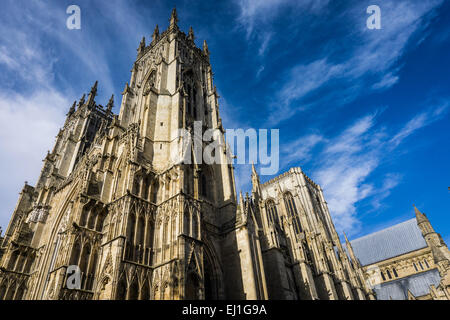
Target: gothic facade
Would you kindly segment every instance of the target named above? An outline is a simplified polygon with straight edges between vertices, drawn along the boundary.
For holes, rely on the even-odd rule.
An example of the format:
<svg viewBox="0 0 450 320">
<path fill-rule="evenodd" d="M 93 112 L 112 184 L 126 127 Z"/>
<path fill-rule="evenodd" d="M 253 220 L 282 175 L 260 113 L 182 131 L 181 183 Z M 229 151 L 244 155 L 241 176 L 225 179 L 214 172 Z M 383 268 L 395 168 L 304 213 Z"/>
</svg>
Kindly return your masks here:
<svg viewBox="0 0 450 320">
<path fill-rule="evenodd" d="M 450 251 L 440 235 L 435 231 L 426 215 L 414 207 L 415 213 L 415 218 L 351 241 L 347 240 L 346 244 L 350 254 L 361 267 L 369 286 L 373 289 L 380 300 L 450 300 L 450 270 L 449 266 L 450 256 Z"/>
<path fill-rule="evenodd" d="M 308 178 L 300 168 L 295 168 L 262 185 L 254 167 L 252 175 L 253 189 L 251 195 L 236 197 L 233 169 L 226 147 L 207 43 L 201 49 L 196 47 L 192 28 L 186 35 L 178 27 L 177 12 L 173 10 L 168 29 L 160 34 L 157 26 L 149 45 L 142 39 L 130 79 L 123 92 L 119 116 L 112 113 L 114 96 L 105 107 L 96 103 L 97 82 L 89 94 L 71 107 L 64 125 L 57 136 L 53 150 L 46 156 L 41 174 L 34 187 L 25 183 L 5 234 L 0 240 L 0 300 L 75 299 L 79 300 L 224 299 L 375 299 L 374 293 L 366 283 L 362 269 L 355 260 L 349 258 L 340 242 L 320 187 Z M 209 165 L 197 160 L 192 164 L 172 160 L 186 142 L 175 133 L 179 128 L 193 133 L 196 121 L 201 121 L 203 131 L 213 128 L 220 152 L 215 155 L 219 162 Z M 71 266 L 76 266 L 80 281 L 76 288 L 69 287 Z M 197 158 L 195 150 L 188 149 L 191 156 Z"/>
</svg>

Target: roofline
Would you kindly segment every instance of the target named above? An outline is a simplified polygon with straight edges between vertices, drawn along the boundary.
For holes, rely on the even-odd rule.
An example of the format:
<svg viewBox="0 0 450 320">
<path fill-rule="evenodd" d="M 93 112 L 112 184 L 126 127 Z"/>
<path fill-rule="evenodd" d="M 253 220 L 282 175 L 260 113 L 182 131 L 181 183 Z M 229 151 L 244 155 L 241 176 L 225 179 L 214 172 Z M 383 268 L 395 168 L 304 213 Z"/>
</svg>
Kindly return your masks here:
<svg viewBox="0 0 450 320">
<path fill-rule="evenodd" d="M 353 243 L 354 242 L 365 239 L 371 236 L 373 236 L 394 228 L 400 225 L 410 221 L 415 220 L 417 224 L 417 220 L 414 216 L 414 218 L 409 219 L 391 226 L 374 232 L 363 236 L 349 241 L 352 245 Z"/>
<path fill-rule="evenodd" d="M 387 258 L 383 260 L 378 260 L 368 264 L 361 264 L 362 267 L 366 267 L 371 265 L 378 264 L 382 263 L 382 262 L 397 258 L 411 253 L 417 251 L 422 250 L 430 247 L 427 246 L 429 245 L 424 245 L 426 246 L 422 247 L 409 251 L 403 253 L 398 255 Z"/>
</svg>

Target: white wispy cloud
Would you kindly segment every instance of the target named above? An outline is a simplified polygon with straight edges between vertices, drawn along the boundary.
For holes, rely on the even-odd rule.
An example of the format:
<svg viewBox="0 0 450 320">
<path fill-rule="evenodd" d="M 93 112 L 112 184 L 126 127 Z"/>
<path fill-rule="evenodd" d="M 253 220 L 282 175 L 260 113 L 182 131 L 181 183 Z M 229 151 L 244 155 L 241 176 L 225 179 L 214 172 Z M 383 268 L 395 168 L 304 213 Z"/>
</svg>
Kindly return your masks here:
<svg viewBox="0 0 450 320">
<path fill-rule="evenodd" d="M 382 185 L 379 189 L 375 190 L 372 201 L 371 202 L 372 210 L 370 210 L 365 214 L 373 212 L 374 210 L 378 210 L 384 206 L 383 201 L 384 200 L 391 194 L 391 190 L 395 188 L 398 184 L 399 185 L 402 179 L 402 175 L 394 173 L 387 173 L 389 174 L 385 175 L 384 180 Z"/>
<path fill-rule="evenodd" d="M 282 159 L 280 159 L 283 167 L 287 166 L 294 161 L 306 161 L 311 159 L 312 153 L 313 148 L 325 140 L 324 137 L 319 134 L 311 134 L 298 139 L 293 141 L 289 143 L 283 144 L 281 148 Z"/>
<path fill-rule="evenodd" d="M 42 165 L 42 161 L 46 154 L 47 150 L 51 150 L 54 143 L 56 134 L 63 123 L 66 111 L 65 107 L 70 104 L 66 97 L 55 91 L 47 90 L 24 96 L 19 94 L 10 93 L 0 93 L 0 148 L 1 152 L 0 163 L 0 199 L 3 205 L 0 211 L 0 225 L 6 226 L 18 197 L 18 193 L 26 180 L 32 185 L 39 176 Z"/>
<path fill-rule="evenodd" d="M 447 101 L 443 101 L 439 106 L 419 114 L 414 117 L 404 125 L 402 129 L 390 140 L 392 147 L 395 147 L 417 130 L 435 121 L 443 116 L 447 112 L 450 103 Z"/>
<path fill-rule="evenodd" d="M 326 105 L 338 106 L 350 102 L 360 95 L 368 93 L 368 89 L 377 90 L 390 88 L 400 80 L 398 73 L 401 68 L 399 61 L 406 51 L 409 45 L 418 45 L 419 41 L 412 43 L 413 36 L 420 33 L 426 34 L 425 30 L 432 19 L 434 10 L 438 8 L 443 2 L 442 0 L 422 1 L 384 1 L 382 5 L 382 30 L 370 30 L 366 28 L 365 21 L 367 17 L 363 13 L 360 6 L 354 6 L 339 17 L 346 23 L 355 25 L 355 30 L 341 39 L 340 43 L 348 43 L 348 52 L 346 58 L 337 62 L 332 58 L 336 56 L 336 50 L 341 50 L 340 46 L 326 46 L 327 50 L 321 57 L 309 62 L 300 62 L 282 76 L 285 80 L 276 94 L 272 108 L 276 108 L 279 112 L 272 113 L 268 119 L 269 124 L 275 125 L 296 113 L 307 108 Z M 348 84 L 338 92 L 331 90 L 326 91 L 321 97 L 312 102 L 305 101 L 308 96 L 329 85 L 333 80 Z"/>
<path fill-rule="evenodd" d="M 132 6 L 123 0 L 115 0 L 97 7 L 80 4 L 82 9 L 82 29 L 70 31 L 66 27 L 67 16 L 64 5 L 42 1 L 27 1 L 27 6 L 20 6 L 17 2 L 6 0 L 2 5 L 4 15 L 0 21 L 0 79 L 3 85 L 0 89 L 0 177 L 0 198 L 3 204 L 0 213 L 0 225 L 6 226 L 18 198 L 18 194 L 25 180 L 33 185 L 38 177 L 47 151 L 52 149 L 54 138 L 63 124 L 65 115 L 75 99 L 83 91 L 87 90 L 91 84 L 74 81 L 75 75 L 80 79 L 89 78 L 99 80 L 101 90 L 109 97 L 115 91 L 109 58 L 120 42 L 120 50 L 134 54 L 138 41 L 133 38 L 142 36 L 146 30 L 143 21 L 150 23 L 148 16 L 144 17 Z M 104 17 L 98 20 L 85 18 L 96 11 L 108 17 L 106 22 Z M 65 68 L 56 70 L 56 65 L 61 62 L 65 64 Z M 117 41 L 111 41 L 111 37 L 117 36 Z M 134 36 L 122 36 L 130 33 Z"/>
<path fill-rule="evenodd" d="M 359 120 L 348 128 L 340 135 L 335 138 L 330 140 L 325 146 L 322 154 L 318 157 L 323 157 L 320 167 L 313 172 L 313 176 L 323 188 L 328 203 L 336 222 L 336 227 L 340 230 L 345 229 L 350 233 L 350 231 L 359 229 L 360 226 L 355 214 L 355 204 L 373 193 L 374 185 L 367 183 L 366 179 L 379 164 L 378 150 L 375 149 L 367 150 L 368 145 L 379 145 L 380 143 L 378 136 L 373 134 L 372 129 L 375 124 L 375 118 L 372 114 Z"/>
<path fill-rule="evenodd" d="M 237 0 L 235 1 L 239 8 L 239 14 L 237 19 L 240 24 L 246 31 L 247 37 L 250 37 L 255 28 L 264 25 L 267 29 L 267 24 L 271 22 L 276 17 L 279 12 L 279 10 L 285 6 L 289 6 L 300 12 L 298 13 L 306 11 L 317 14 L 324 7 L 328 4 L 329 0 L 300 0 L 296 1 L 286 0 Z"/>
<path fill-rule="evenodd" d="M 380 186 L 371 181 L 371 175 L 388 156 L 391 160 L 396 148 L 406 139 L 420 129 L 443 118 L 448 110 L 448 103 L 441 103 L 415 116 L 397 131 L 377 123 L 378 113 L 370 114 L 359 119 L 347 127 L 339 134 L 331 138 L 318 134 L 301 137 L 282 148 L 281 157 L 289 160 L 283 163 L 284 167 L 295 161 L 312 163 L 311 177 L 322 186 L 332 215 L 338 230 L 347 232 L 350 236 L 357 233 L 361 230 L 361 225 L 356 208 L 359 201 L 369 198 L 372 208 L 366 209 L 371 212 L 383 206 L 383 201 L 401 181 L 402 175 L 398 173 L 385 173 Z"/>
<path fill-rule="evenodd" d="M 268 47 L 270 41 L 273 36 L 273 33 L 271 32 L 267 32 L 263 34 L 262 39 L 263 39 L 260 47 L 258 51 L 258 55 L 261 56 L 263 56 L 265 53 Z"/>
</svg>

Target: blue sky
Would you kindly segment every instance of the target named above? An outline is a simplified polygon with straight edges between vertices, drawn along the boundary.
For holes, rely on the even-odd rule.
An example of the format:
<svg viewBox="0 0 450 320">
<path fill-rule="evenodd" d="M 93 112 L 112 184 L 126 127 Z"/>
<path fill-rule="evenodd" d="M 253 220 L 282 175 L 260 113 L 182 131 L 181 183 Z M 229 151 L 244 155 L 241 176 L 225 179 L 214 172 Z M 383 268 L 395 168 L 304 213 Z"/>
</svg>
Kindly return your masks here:
<svg viewBox="0 0 450 320">
<path fill-rule="evenodd" d="M 39 174 L 46 151 L 52 148 L 57 133 L 71 104 L 99 80 L 98 103 L 105 105 L 113 92 L 116 97 L 114 112 L 118 113 L 120 93 L 129 77 L 141 36 L 150 38 L 156 23 L 163 31 L 167 26 L 171 8 L 176 4 L 182 29 L 194 28 L 197 45 L 207 39 L 220 100 L 220 110 L 225 128 L 280 128 L 280 174 L 292 166 L 299 166 L 324 189 L 325 196 L 338 229 L 354 238 L 411 218 L 414 204 L 428 215 L 438 232 L 450 243 L 450 224 L 447 216 L 450 200 L 449 142 L 450 66 L 450 3 L 443 0 L 343 1 L 316 0 L 176 1 L 65 1 L 3 0 L 0 15 L 0 192 L 0 225 L 5 229 L 24 181 L 34 184 Z M 65 9 L 72 4 L 80 5 L 82 17 L 81 30 L 67 30 Z M 368 30 L 366 8 L 373 4 L 380 6 L 382 30 Z M 235 166 L 238 188 L 249 192 L 250 166 Z"/>
</svg>

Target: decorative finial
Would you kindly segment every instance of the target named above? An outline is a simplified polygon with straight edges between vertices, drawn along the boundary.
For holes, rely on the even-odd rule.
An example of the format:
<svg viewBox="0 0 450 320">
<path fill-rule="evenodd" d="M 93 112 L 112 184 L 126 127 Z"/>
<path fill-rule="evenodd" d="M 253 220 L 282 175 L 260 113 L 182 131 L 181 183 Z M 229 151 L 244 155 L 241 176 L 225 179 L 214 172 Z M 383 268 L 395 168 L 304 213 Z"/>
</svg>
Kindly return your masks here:
<svg viewBox="0 0 450 320">
<path fill-rule="evenodd" d="M 120 94 L 124 95 L 130 91 L 130 88 L 128 83 L 127 81 L 124 89 L 124 91 Z"/>
<path fill-rule="evenodd" d="M 112 110 L 114 103 L 114 94 L 113 94 L 110 99 L 107 105 L 107 113 L 110 114 Z"/>
<path fill-rule="evenodd" d="M 419 224 L 423 222 L 428 222 L 428 219 L 424 213 L 420 212 L 418 208 L 414 205 L 413 204 L 414 208 L 417 222 Z"/>
<path fill-rule="evenodd" d="M 78 101 L 74 101 L 74 102 L 70 109 L 69 108 L 69 113 L 68 111 L 67 116 L 69 116 L 73 114 L 75 112 L 76 108 L 76 102 Z"/>
<path fill-rule="evenodd" d="M 347 237 L 345 232 L 343 232 L 343 233 L 346 243 L 350 243 L 350 242 Z"/>
<path fill-rule="evenodd" d="M 97 94 L 98 82 L 99 81 L 95 81 L 95 82 L 92 88 L 91 89 L 91 94 L 94 96 Z"/>
<path fill-rule="evenodd" d="M 178 22 L 178 18 L 176 8 L 174 7 L 171 14 L 170 22 L 170 26 L 176 26 Z"/>
<path fill-rule="evenodd" d="M 157 24 L 156 26 L 152 36 L 152 42 L 154 42 L 158 40 L 159 36 L 159 28 Z"/>
<path fill-rule="evenodd" d="M 87 95 L 83 94 L 80 100 L 78 105 L 80 106 L 84 105 L 85 101 L 85 96 Z"/>
<path fill-rule="evenodd" d="M 255 167 L 254 162 L 252 162 L 252 175 L 257 176 L 258 175 Z"/>
<path fill-rule="evenodd" d="M 95 105 L 95 98 L 97 94 L 98 82 L 97 80 L 91 89 L 90 94 L 89 94 L 87 103 L 88 107 L 91 107 Z"/>
<path fill-rule="evenodd" d="M 205 55 L 209 55 L 209 51 L 208 46 L 206 40 L 204 40 L 203 45 L 203 51 Z"/>
<path fill-rule="evenodd" d="M 191 26 L 189 30 L 188 37 L 189 40 L 194 41 L 195 38 L 194 33 L 192 26 Z"/>
<path fill-rule="evenodd" d="M 141 41 L 137 50 L 138 51 L 138 55 L 142 53 L 145 48 L 146 44 L 146 41 L 144 36 Z"/>
</svg>

